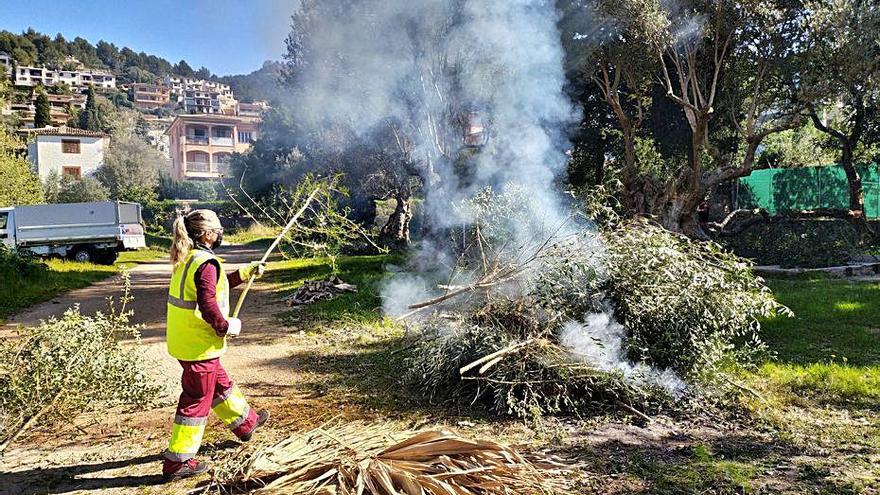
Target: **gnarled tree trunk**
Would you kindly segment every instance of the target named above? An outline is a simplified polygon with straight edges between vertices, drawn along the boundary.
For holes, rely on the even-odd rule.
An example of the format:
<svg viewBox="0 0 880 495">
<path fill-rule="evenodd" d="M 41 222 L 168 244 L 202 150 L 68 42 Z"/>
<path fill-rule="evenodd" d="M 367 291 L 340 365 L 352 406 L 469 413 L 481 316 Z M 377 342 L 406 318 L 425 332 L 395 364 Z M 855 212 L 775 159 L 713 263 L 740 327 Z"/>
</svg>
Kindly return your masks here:
<svg viewBox="0 0 880 495">
<path fill-rule="evenodd" d="M 394 212 L 389 216 L 388 220 L 381 230 L 380 235 L 380 239 L 385 245 L 397 248 L 402 248 L 408 245 L 410 241 L 409 226 L 413 215 L 411 202 L 411 198 L 400 194 L 394 196 L 396 204 Z"/>
</svg>

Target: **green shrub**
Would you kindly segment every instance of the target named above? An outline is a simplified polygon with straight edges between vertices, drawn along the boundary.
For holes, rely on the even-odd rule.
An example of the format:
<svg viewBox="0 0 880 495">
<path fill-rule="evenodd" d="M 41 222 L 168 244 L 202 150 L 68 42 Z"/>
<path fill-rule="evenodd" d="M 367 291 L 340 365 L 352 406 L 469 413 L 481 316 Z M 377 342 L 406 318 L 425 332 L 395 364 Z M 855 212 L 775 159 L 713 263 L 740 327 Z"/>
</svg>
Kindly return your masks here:
<svg viewBox="0 0 880 495">
<path fill-rule="evenodd" d="M 775 219 L 771 222 L 759 224 L 752 227 L 734 237 L 724 238 L 720 242 L 740 256 L 752 259 L 759 265 L 778 265 L 784 268 L 798 267 L 809 268 L 845 265 L 857 251 L 858 243 L 858 234 L 849 222 L 834 219 L 822 220 Z"/>
<path fill-rule="evenodd" d="M 100 182 L 95 178 L 90 176 L 86 176 L 79 179 L 68 177 L 62 177 L 53 171 L 44 181 L 44 192 L 45 198 L 48 203 L 69 203 L 103 201 L 110 199 L 110 191 Z"/>
<path fill-rule="evenodd" d="M 151 201 L 143 206 L 142 214 L 145 223 L 149 231 L 161 234 L 169 234 L 171 226 L 175 217 L 179 205 L 173 200 L 166 199 Z"/>
<path fill-rule="evenodd" d="M 4 438 L 3 446 L 29 427 L 54 418 L 70 418 L 81 413 L 118 405 L 143 405 L 154 399 L 160 390 L 149 377 L 148 368 L 137 347 L 120 342 L 124 338 L 139 338 L 139 328 L 128 323 L 131 313 L 125 309 L 130 300 L 128 280 L 125 276 L 125 290 L 118 307 L 111 301 L 107 311 L 90 316 L 81 314 L 77 305 L 70 308 L 59 318 L 53 317 L 32 328 L 23 329 L 19 338 L 4 339 L 0 345 L 0 437 Z"/>
<path fill-rule="evenodd" d="M 176 180 L 166 175 L 161 175 L 159 183 L 159 199 L 182 199 L 204 201 L 215 201 L 218 197 L 218 185 L 213 181 Z"/>
<path fill-rule="evenodd" d="M 0 276 L 4 281 L 12 286 L 17 285 L 24 280 L 29 279 L 39 278 L 45 275 L 48 271 L 47 265 L 41 261 L 29 251 L 21 252 L 11 249 L 5 245 L 0 244 Z"/>
</svg>

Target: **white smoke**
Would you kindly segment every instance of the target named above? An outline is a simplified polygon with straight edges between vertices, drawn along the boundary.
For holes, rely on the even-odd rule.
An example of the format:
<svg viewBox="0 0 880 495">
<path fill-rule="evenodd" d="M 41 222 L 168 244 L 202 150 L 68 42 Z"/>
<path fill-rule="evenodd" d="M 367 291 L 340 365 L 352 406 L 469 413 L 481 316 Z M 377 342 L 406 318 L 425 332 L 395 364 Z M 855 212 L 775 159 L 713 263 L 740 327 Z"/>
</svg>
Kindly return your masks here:
<svg viewBox="0 0 880 495">
<path fill-rule="evenodd" d="M 637 385 L 645 385 L 665 389 L 672 397 L 679 398 L 686 392 L 687 386 L 674 372 L 668 369 L 661 370 L 642 363 L 631 363 L 626 359 L 624 343 L 626 336 L 625 328 L 613 319 L 609 312 L 585 315 L 583 322 L 572 321 L 565 324 L 560 335 L 560 342 L 571 354 L 572 359 L 587 363 L 602 371 L 620 373 L 625 380 Z"/>
<path fill-rule="evenodd" d="M 497 194 L 526 190 L 528 221 L 516 222 L 510 244 L 526 247 L 545 240 L 567 222 L 569 212 L 562 200 L 557 182 L 567 165 L 568 130 L 580 121 L 578 110 L 565 94 L 564 54 L 558 29 L 559 15 L 552 0 L 319 0 L 320 7 L 309 21 L 319 27 L 311 29 L 298 76 L 298 95 L 294 107 L 301 121 L 320 127 L 329 122 L 343 122 L 356 136 L 367 136 L 379 129 L 397 126 L 410 139 L 426 180 L 423 209 L 424 222 L 437 230 L 473 223 L 468 208 L 455 207 L 489 186 Z M 563 342 L 572 352 L 603 370 L 620 371 L 630 379 L 659 384 L 672 391 L 681 390 L 684 384 L 670 373 L 627 363 L 622 350 L 624 329 L 605 313 L 587 317 L 586 323 L 571 322 L 564 327 Z M 397 273 L 382 287 L 384 313 L 392 317 L 408 313 L 410 305 L 434 295 L 437 283 L 468 283 L 450 280 L 456 261 L 449 248 L 428 237 L 410 257 L 411 273 Z M 483 146 L 467 158 L 469 180 L 461 181 L 454 164 L 465 146 L 460 116 L 474 112 L 485 119 L 487 138 Z M 583 250 L 596 251 L 600 243 L 594 238 L 583 241 Z"/>
<path fill-rule="evenodd" d="M 551 225 L 564 218 L 553 181 L 565 169 L 567 144 L 566 129 L 579 121 L 577 108 L 564 94 L 563 52 L 556 26 L 558 15 L 551 0 L 329 0 L 320 11 L 305 54 L 307 60 L 298 77 L 299 90 L 295 108 L 300 118 L 312 123 L 343 122 L 361 136 L 396 122 L 413 142 L 430 183 L 426 191 L 426 213 L 435 227 L 449 227 L 468 221 L 455 215 L 449 205 L 469 197 L 487 185 L 501 191 L 506 183 L 528 185 L 532 195 L 531 209 Z M 472 182 L 459 185 L 452 168 L 453 155 L 462 147 L 462 130 L 454 117 L 476 110 L 487 121 L 491 138 L 475 159 Z"/>
</svg>

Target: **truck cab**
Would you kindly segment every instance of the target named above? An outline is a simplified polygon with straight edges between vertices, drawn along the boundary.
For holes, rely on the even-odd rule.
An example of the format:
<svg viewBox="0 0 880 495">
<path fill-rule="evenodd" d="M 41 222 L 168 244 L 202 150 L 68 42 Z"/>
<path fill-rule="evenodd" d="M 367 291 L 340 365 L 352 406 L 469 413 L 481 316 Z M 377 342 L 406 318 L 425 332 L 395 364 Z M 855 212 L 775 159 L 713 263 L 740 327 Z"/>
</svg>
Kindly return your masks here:
<svg viewBox="0 0 880 495">
<path fill-rule="evenodd" d="M 15 249 L 14 224 L 14 215 L 12 215 L 12 208 L 0 208 L 0 243 L 11 250 Z"/>
</svg>

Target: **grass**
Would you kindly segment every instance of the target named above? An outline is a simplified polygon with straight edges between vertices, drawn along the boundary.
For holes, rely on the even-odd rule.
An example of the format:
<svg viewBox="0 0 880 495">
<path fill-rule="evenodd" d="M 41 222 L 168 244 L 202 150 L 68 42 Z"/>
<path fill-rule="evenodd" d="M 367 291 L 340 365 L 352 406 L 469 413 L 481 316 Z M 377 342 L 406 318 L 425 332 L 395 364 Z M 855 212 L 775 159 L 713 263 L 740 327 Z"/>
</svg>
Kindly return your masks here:
<svg viewBox="0 0 880 495">
<path fill-rule="evenodd" d="M 167 251 L 170 249 L 172 241 L 170 237 L 168 237 L 161 235 L 146 233 L 145 236 L 146 244 L 148 248 L 152 248 L 163 251 Z"/>
<path fill-rule="evenodd" d="M 278 233 L 277 231 L 268 227 L 259 226 L 254 224 L 247 229 L 224 233 L 224 243 L 254 246 L 269 245 Z"/>
<path fill-rule="evenodd" d="M 148 248 L 135 251 L 128 251 L 120 253 L 115 265 L 116 267 L 129 268 L 137 264 L 154 260 L 167 254 L 166 250 L 150 247 Z"/>
<path fill-rule="evenodd" d="M 386 263 L 399 264 L 403 258 L 395 255 L 376 255 L 372 256 L 344 256 L 337 259 L 338 275 L 345 282 L 357 285 L 359 292 L 342 294 L 335 298 L 294 309 L 281 310 L 277 315 L 285 325 L 299 331 L 292 332 L 297 350 L 289 359 L 304 376 L 314 377 L 315 381 L 305 386 L 325 401 L 344 407 L 354 405 L 365 410 L 396 417 L 407 411 L 421 411 L 431 405 L 419 400 L 412 400 L 412 392 L 400 384 L 401 370 L 405 353 L 399 352 L 402 344 L 403 328 L 381 314 L 380 286 L 387 275 L 385 268 Z M 275 285 L 275 289 L 282 297 L 291 293 L 306 281 L 326 279 L 333 273 L 327 258 L 307 258 L 272 262 L 264 279 Z"/>
<path fill-rule="evenodd" d="M 777 356 L 774 360 L 763 365 L 757 373 L 774 388 L 801 397 L 806 394 L 823 404 L 838 402 L 853 404 L 876 404 L 880 396 L 880 284 L 828 279 L 806 279 L 802 280 L 769 280 L 778 300 L 794 311 L 794 318 L 777 317 L 763 323 L 764 339 Z"/>
<path fill-rule="evenodd" d="M 386 275 L 384 269 L 385 263 L 399 263 L 401 258 L 391 255 L 375 255 L 373 256 L 344 256 L 337 259 L 339 277 L 346 282 L 358 286 L 358 292 L 341 295 L 334 299 L 322 301 L 306 307 L 282 312 L 278 316 L 286 323 L 302 327 L 307 326 L 309 331 L 317 331 L 322 325 L 343 323 L 370 326 L 382 326 L 390 323 L 380 314 L 381 301 L 379 294 L 379 285 Z M 327 258 L 304 258 L 271 263 L 269 267 L 268 281 L 278 284 L 278 289 L 284 293 L 290 293 L 308 280 L 326 279 L 333 273 Z"/>
<path fill-rule="evenodd" d="M 880 284 L 829 279 L 814 278 L 801 280 L 770 280 L 768 283 L 780 302 L 793 309 L 795 318 L 777 318 L 763 323 L 764 339 L 778 355 L 778 362 L 805 365 L 819 362 L 844 361 L 847 365 L 874 367 L 880 365 Z"/>
<path fill-rule="evenodd" d="M 863 493 L 867 486 L 880 486 L 880 468 L 870 455 L 880 449 L 880 346 L 880 284 L 815 277 L 805 277 L 801 279 L 772 279 L 768 281 L 778 300 L 793 310 L 794 318 L 777 317 L 762 323 L 764 339 L 776 356 L 743 377 L 765 399 L 744 398 L 745 405 L 757 421 L 771 427 L 782 441 L 807 453 L 798 461 L 801 476 L 824 488 L 820 493 Z"/>
<path fill-rule="evenodd" d="M 9 316 L 25 308 L 51 299 L 62 293 L 87 286 L 114 275 L 121 269 L 129 269 L 138 264 L 156 259 L 166 254 L 161 237 L 148 236 L 148 249 L 122 252 L 114 265 L 103 265 L 92 263 L 81 263 L 65 259 L 51 258 L 44 260 L 46 270 L 40 270 L 26 277 L 12 275 L 7 279 L 14 282 L 0 285 L 0 324 Z"/>
<path fill-rule="evenodd" d="M 662 494 L 705 493 L 709 490 L 713 493 L 752 493 L 753 481 L 761 467 L 753 463 L 726 459 L 713 453 L 710 447 L 703 443 L 699 443 L 671 458 L 658 459 L 636 456 L 630 460 L 629 471 L 649 483 L 652 489 L 651 493 Z"/>
</svg>

